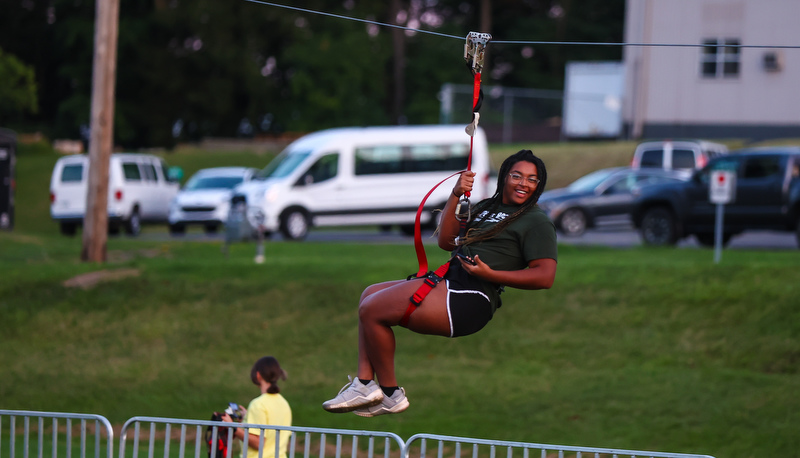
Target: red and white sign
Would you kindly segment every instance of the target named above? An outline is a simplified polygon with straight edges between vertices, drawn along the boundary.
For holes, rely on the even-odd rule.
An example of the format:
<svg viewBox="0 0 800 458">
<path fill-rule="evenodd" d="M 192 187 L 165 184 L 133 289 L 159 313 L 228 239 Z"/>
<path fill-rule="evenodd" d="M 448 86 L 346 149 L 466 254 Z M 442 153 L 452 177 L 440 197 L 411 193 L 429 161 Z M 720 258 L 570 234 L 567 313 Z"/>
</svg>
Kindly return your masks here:
<svg viewBox="0 0 800 458">
<path fill-rule="evenodd" d="M 722 170 L 715 170 L 711 172 L 709 187 L 709 199 L 711 203 L 718 204 L 725 204 L 732 203 L 735 198 L 735 190 L 736 174 L 734 171 Z"/>
</svg>

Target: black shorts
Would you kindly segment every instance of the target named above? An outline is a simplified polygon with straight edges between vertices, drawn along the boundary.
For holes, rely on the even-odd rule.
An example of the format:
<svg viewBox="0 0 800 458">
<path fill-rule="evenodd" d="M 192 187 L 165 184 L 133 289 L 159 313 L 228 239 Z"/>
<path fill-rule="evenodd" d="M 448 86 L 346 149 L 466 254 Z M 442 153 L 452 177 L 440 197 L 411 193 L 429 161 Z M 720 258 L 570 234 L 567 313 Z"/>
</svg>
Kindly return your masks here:
<svg viewBox="0 0 800 458">
<path fill-rule="evenodd" d="M 450 325 L 450 337 L 456 337 L 470 335 L 482 329 L 492 318 L 492 307 L 488 295 L 484 292 L 482 284 L 464 270 L 457 260 L 453 260 L 447 273 L 444 278 L 448 292 L 447 297 L 447 308 Z"/>
</svg>

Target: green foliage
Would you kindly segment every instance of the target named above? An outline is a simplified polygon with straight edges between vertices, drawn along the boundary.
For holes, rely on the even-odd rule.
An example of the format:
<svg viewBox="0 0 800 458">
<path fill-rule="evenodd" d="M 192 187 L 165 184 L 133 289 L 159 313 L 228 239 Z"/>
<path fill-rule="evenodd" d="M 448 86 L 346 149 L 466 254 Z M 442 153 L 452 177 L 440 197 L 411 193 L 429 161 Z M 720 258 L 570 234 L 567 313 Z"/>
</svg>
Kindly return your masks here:
<svg viewBox="0 0 800 458">
<path fill-rule="evenodd" d="M 292 78 L 288 81 L 292 100 L 291 117 L 293 130 L 308 131 L 321 127 L 333 127 L 370 124 L 388 124 L 388 119 L 385 108 L 387 96 L 387 79 L 385 62 L 390 58 L 385 34 L 373 38 L 368 36 L 362 24 L 345 23 L 331 30 L 317 30 L 311 27 L 298 36 L 298 40 L 289 45 L 285 55 L 285 62 L 292 72 Z"/>
<path fill-rule="evenodd" d="M 0 47 L 0 81 L 4 82 L 0 86 L 0 123 L 8 123 L 10 119 L 25 113 L 35 114 L 38 110 L 35 76 L 34 68 L 26 65 L 14 56 L 6 53 Z"/>
<path fill-rule="evenodd" d="M 439 92 L 443 83 L 469 84 L 471 80 L 463 61 L 462 37 L 485 26 L 499 40 L 621 41 L 624 1 L 574 0 L 568 2 L 507 0 L 490 3 L 490 26 L 483 23 L 477 6 L 461 1 L 416 2 L 398 1 L 402 15 L 391 15 L 391 2 L 335 2 L 320 0 L 303 2 L 303 9 L 390 24 L 404 17 L 402 24 L 442 34 L 400 33 L 402 44 L 393 42 L 393 28 L 244 1 L 222 2 L 215 0 L 132 0 L 120 2 L 115 121 L 115 142 L 126 147 L 166 147 L 211 136 L 268 135 L 316 130 L 330 126 L 439 122 Z M 51 138 L 78 138 L 89 123 L 94 39 L 95 1 L 54 0 L 50 2 L 0 2 L 0 47 L 35 69 L 37 99 L 41 102 L 40 112 L 24 116 L 25 125 L 34 125 Z M 529 56 L 520 45 L 490 45 L 484 84 L 537 88 L 560 88 L 566 60 L 619 59 L 618 47 L 537 46 Z M 239 129 L 248 123 L 254 128 L 249 132 Z M 404 71 L 395 73 L 396 64 Z"/>
</svg>

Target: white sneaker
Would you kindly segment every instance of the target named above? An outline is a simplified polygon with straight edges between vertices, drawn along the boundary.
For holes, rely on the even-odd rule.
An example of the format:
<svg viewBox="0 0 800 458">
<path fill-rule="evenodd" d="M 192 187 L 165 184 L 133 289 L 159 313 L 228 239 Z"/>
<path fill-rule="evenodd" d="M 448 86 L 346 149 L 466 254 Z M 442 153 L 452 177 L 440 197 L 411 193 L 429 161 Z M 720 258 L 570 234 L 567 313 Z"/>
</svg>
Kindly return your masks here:
<svg viewBox="0 0 800 458">
<path fill-rule="evenodd" d="M 338 413 L 349 412 L 358 409 L 370 407 L 380 403 L 384 398 L 383 392 L 374 380 L 364 385 L 358 378 L 353 379 L 348 375 L 350 382 L 343 387 L 336 397 L 323 403 L 323 408 L 330 412 Z"/>
<path fill-rule="evenodd" d="M 409 402 L 405 394 L 404 388 L 400 387 L 394 392 L 392 396 L 384 396 L 382 402 L 376 405 L 369 407 L 355 410 L 354 414 L 364 417 L 372 417 L 385 414 L 399 413 L 407 409 L 409 405 Z"/>
</svg>

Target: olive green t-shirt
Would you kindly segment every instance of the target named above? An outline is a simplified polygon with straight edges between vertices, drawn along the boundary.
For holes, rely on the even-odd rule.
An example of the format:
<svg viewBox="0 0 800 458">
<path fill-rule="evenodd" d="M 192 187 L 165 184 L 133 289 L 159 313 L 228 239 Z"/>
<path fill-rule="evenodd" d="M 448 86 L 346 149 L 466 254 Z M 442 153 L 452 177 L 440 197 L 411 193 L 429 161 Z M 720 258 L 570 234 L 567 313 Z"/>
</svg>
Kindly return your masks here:
<svg viewBox="0 0 800 458">
<path fill-rule="evenodd" d="M 554 224 L 540 208 L 537 206 L 522 215 L 497 235 L 487 240 L 464 246 L 462 251 L 469 256 L 478 255 L 480 259 L 493 269 L 509 271 L 527 268 L 529 262 L 538 259 L 549 258 L 557 261 L 557 242 Z M 500 205 L 496 211 L 485 219 L 476 229 L 488 228 L 515 212 L 519 206 L 509 205 Z M 499 293 L 496 285 L 482 281 L 495 309 L 499 304 Z M 483 214 L 479 214 L 473 221 L 477 222 L 483 218 Z"/>
</svg>

